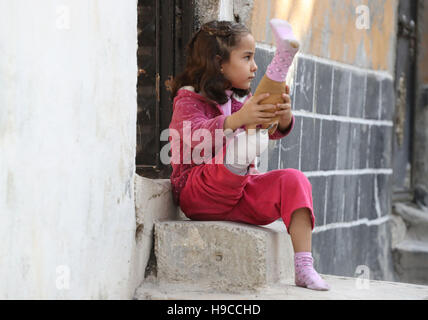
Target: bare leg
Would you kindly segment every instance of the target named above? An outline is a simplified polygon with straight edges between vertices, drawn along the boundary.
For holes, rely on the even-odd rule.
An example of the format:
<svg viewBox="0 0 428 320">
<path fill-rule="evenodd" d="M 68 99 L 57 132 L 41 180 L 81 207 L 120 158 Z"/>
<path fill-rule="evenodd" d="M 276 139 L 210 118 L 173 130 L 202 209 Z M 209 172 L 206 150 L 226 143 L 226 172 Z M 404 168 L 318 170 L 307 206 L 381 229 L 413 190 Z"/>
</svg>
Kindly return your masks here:
<svg viewBox="0 0 428 320">
<path fill-rule="evenodd" d="M 289 228 L 291 238 L 294 250 L 294 252 L 311 252 L 312 232 L 312 227 L 309 209 L 305 208 L 301 208 L 293 212 Z"/>
</svg>

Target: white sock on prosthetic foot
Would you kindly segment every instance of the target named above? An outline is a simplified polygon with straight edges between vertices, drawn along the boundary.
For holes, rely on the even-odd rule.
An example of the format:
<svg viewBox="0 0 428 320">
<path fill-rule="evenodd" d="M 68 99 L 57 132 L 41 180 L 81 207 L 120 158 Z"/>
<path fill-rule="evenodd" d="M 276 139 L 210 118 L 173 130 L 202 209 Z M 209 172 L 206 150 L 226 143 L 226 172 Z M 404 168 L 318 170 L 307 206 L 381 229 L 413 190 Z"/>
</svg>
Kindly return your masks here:
<svg viewBox="0 0 428 320">
<path fill-rule="evenodd" d="M 269 139 L 268 130 L 266 129 L 258 129 L 255 134 L 247 134 L 246 131 L 241 132 L 236 135 L 233 140 L 226 149 L 225 162 L 225 166 L 232 172 L 238 175 L 246 175 L 248 172 L 248 165 L 253 162 L 255 158 L 264 152 L 268 146 Z"/>
</svg>

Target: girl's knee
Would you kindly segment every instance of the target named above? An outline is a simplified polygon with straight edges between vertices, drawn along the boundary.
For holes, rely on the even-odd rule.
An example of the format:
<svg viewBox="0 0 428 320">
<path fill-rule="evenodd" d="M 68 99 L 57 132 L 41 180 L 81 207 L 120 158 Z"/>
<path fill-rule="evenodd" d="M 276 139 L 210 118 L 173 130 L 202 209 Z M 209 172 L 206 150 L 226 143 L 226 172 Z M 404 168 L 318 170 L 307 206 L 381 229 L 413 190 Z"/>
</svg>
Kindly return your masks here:
<svg viewBox="0 0 428 320">
<path fill-rule="evenodd" d="M 303 172 L 299 170 L 291 168 L 286 168 L 288 169 L 282 169 L 283 175 L 282 173 L 282 178 L 289 184 L 305 184 L 312 188 L 312 186 L 309 180 Z"/>
</svg>

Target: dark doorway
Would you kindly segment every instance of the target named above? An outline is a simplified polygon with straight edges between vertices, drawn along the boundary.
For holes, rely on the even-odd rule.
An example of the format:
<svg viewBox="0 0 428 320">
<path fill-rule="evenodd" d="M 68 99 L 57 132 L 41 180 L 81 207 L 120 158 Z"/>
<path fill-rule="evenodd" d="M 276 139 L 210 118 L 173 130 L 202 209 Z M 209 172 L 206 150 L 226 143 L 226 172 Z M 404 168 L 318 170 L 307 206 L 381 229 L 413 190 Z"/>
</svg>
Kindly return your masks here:
<svg viewBox="0 0 428 320">
<path fill-rule="evenodd" d="M 161 132 L 168 128 L 172 114 L 172 102 L 168 88 L 168 81 L 183 69 L 185 61 L 185 47 L 193 32 L 194 20 L 194 5 L 192 0 L 138 0 L 138 49 L 137 56 L 138 64 L 137 101 L 138 105 L 137 126 L 136 173 L 142 176 L 155 179 L 169 178 L 172 169 L 170 164 L 160 163 L 160 150 L 169 141 L 160 141 Z"/>
<path fill-rule="evenodd" d="M 414 126 L 413 114 L 414 114 L 416 99 L 415 93 L 416 83 L 416 49 L 417 43 L 416 39 L 417 7 L 417 1 L 400 0 L 398 11 L 398 25 L 395 79 L 396 101 L 395 112 L 393 146 L 393 179 L 394 183 L 393 188 L 393 201 L 410 201 L 413 199 L 412 167 L 413 130 Z"/>
</svg>

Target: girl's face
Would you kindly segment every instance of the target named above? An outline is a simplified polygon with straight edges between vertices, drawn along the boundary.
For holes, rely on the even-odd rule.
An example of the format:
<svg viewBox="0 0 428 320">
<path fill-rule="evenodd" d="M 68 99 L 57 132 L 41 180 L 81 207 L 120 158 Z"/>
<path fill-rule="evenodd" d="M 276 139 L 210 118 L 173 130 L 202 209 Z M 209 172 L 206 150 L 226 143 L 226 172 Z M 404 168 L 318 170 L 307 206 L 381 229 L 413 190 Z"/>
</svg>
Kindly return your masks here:
<svg viewBox="0 0 428 320">
<path fill-rule="evenodd" d="M 233 50 L 230 54 L 230 60 L 227 62 L 222 64 L 221 67 L 222 67 L 224 76 L 229 80 L 234 88 L 242 89 L 246 90 L 246 89 L 250 88 L 251 82 L 254 77 L 257 70 L 257 66 L 254 60 L 255 48 L 255 42 L 253 36 L 249 34 L 241 38 L 240 42 L 238 47 Z"/>
</svg>

